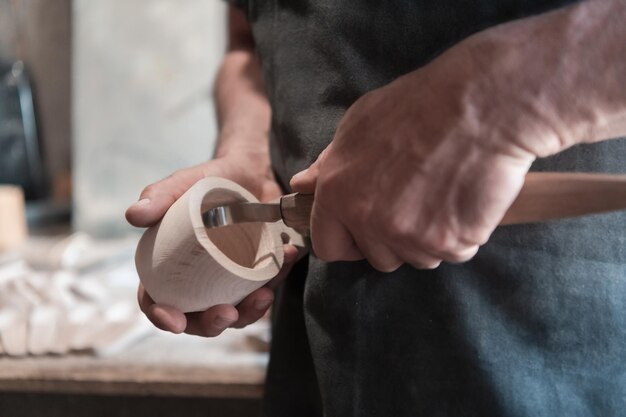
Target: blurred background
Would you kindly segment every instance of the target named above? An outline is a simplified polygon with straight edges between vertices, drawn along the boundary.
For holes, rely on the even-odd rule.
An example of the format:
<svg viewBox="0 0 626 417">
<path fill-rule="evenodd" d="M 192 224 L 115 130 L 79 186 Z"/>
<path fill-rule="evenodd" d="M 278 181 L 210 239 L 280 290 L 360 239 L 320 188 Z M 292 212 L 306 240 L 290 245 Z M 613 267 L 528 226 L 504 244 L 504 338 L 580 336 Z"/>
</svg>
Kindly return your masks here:
<svg viewBox="0 0 626 417">
<path fill-rule="evenodd" d="M 34 137 L 26 133 L 24 146 L 32 155 L 17 150 L 22 144 L 8 132 L 2 131 L 2 178 L 13 179 L 7 167 L 19 164 L 18 157 L 32 163 L 18 180 L 32 190 L 28 197 L 49 199 L 59 202 L 73 201 L 73 224 L 75 229 L 103 236 L 115 236 L 129 231 L 122 214 L 144 186 L 176 169 L 205 160 L 211 156 L 215 134 L 215 125 L 211 98 L 213 78 L 224 50 L 225 12 L 223 4 L 216 0 L 115 0 L 103 2 L 84 0 L 0 0 L 0 56 L 3 72 L 3 109 L 12 103 L 7 103 L 11 81 L 6 76 L 15 62 L 21 62 L 30 80 L 35 108 L 35 121 L 32 114 L 24 115 L 26 123 L 35 125 Z"/>
<path fill-rule="evenodd" d="M 139 314 L 134 298 L 138 280 L 132 259 L 140 231 L 127 226 L 123 212 L 137 198 L 142 188 L 176 170 L 206 160 L 212 155 L 216 130 L 212 99 L 212 82 L 225 48 L 225 2 L 216 0 L 0 0 L 0 416 L 36 415 L 174 415 L 257 415 L 266 360 L 267 324 L 263 323 L 211 340 L 159 333 Z"/>
</svg>

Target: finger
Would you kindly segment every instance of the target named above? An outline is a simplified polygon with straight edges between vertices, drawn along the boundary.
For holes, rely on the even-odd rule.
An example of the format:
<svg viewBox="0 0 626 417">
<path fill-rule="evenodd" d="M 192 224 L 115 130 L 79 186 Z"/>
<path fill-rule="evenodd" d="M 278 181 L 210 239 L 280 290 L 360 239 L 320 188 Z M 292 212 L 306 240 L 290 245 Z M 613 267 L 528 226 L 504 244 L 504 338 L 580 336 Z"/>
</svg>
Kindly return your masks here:
<svg viewBox="0 0 626 417">
<path fill-rule="evenodd" d="M 416 269 L 423 270 L 433 270 L 438 268 L 442 262 L 442 260 L 425 254 L 419 255 L 414 255 L 412 259 L 408 263 Z"/>
<path fill-rule="evenodd" d="M 364 242 L 360 237 L 356 239 L 356 245 L 359 247 L 360 251 L 365 257 L 373 268 L 381 272 L 389 273 L 398 269 L 404 262 L 391 250 L 383 244 L 371 240 L 371 238 Z"/>
<path fill-rule="evenodd" d="M 274 300 L 274 295 L 272 290 L 266 287 L 261 287 L 249 295 L 236 306 L 239 313 L 239 317 L 237 321 L 230 326 L 237 328 L 242 328 L 250 324 L 255 322 L 261 318 L 272 304 Z"/>
<path fill-rule="evenodd" d="M 404 245 L 400 244 L 394 247 L 397 253 L 401 253 L 401 257 L 406 260 L 410 259 L 409 263 L 425 266 L 430 265 L 435 265 L 437 261 L 446 261 L 452 263 L 462 263 L 467 261 L 475 256 L 480 246 L 476 243 L 471 243 L 465 240 L 460 240 L 455 244 L 444 250 L 435 250 L 433 246 L 429 247 L 420 246 L 412 241 L 405 241 Z M 415 248 L 412 252 L 407 251 L 406 248 Z"/>
<path fill-rule="evenodd" d="M 283 248 L 284 254 L 284 258 L 283 265 L 277 276 L 264 286 L 270 289 L 274 290 L 283 282 L 288 275 L 298 258 L 300 254 L 299 249 L 292 245 L 286 244 Z"/>
<path fill-rule="evenodd" d="M 412 249 L 403 248 L 401 249 L 396 249 L 397 255 L 407 263 L 417 269 L 427 269 L 425 270 L 436 269 L 440 265 L 443 259 L 438 255 L 429 253 L 416 248 Z"/>
<path fill-rule="evenodd" d="M 131 224 L 138 227 L 145 227 L 150 226 L 158 222 L 173 203 L 196 182 L 206 176 L 206 173 L 202 166 L 197 166 L 178 171 L 164 179 L 148 186 L 143 190 L 138 201 L 129 207 L 125 213 L 127 221 Z"/>
<path fill-rule="evenodd" d="M 290 181 L 290 185 L 293 191 L 305 194 L 314 194 L 320 170 L 320 167 L 332 146 L 332 142 L 322 151 L 314 163 L 308 168 L 294 175 Z"/>
<path fill-rule="evenodd" d="M 151 322 L 157 327 L 162 330 L 171 332 L 177 334 L 182 333 L 185 329 L 187 325 L 187 321 L 185 315 L 179 310 L 171 306 L 156 304 L 154 304 L 147 308 L 146 315 Z"/>
<path fill-rule="evenodd" d="M 206 337 L 216 337 L 238 320 L 238 311 L 234 306 L 227 304 L 223 304 L 212 307 L 204 312 L 190 313 L 187 314 L 187 326 L 184 333 Z"/>
<path fill-rule="evenodd" d="M 290 186 L 294 192 L 305 194 L 313 194 L 315 191 L 317 180 L 319 174 L 319 170 L 317 166 L 313 165 L 308 168 L 296 174 L 291 178 L 290 182 Z"/>
<path fill-rule="evenodd" d="M 364 259 L 364 256 L 356 245 L 352 236 L 346 227 L 326 210 L 318 204 L 314 204 L 311 219 L 311 239 L 314 251 L 316 256 L 325 261 L 351 261 Z"/>
<path fill-rule="evenodd" d="M 281 272 L 287 270 L 287 272 L 299 257 L 299 250 L 296 246 L 289 244 L 285 244 L 283 247 L 284 258 L 283 262 L 284 262 L 282 269 L 281 267 Z"/>
<path fill-rule="evenodd" d="M 137 297 L 138 303 L 141 311 L 145 314 L 150 306 L 156 303 L 154 301 L 151 297 L 145 290 L 145 289 L 142 283 L 141 282 L 138 286 Z"/>
<path fill-rule="evenodd" d="M 156 304 L 146 291 L 141 283 L 138 288 L 138 301 L 140 309 L 153 324 L 159 329 L 175 333 L 181 333 L 186 328 L 186 319 L 183 313 L 177 309 L 169 306 Z"/>
<path fill-rule="evenodd" d="M 461 263 L 466 262 L 470 260 L 475 256 L 478 251 L 480 246 L 476 244 L 471 246 L 460 249 L 454 252 L 446 252 L 439 254 L 443 260 L 452 263 Z"/>
</svg>

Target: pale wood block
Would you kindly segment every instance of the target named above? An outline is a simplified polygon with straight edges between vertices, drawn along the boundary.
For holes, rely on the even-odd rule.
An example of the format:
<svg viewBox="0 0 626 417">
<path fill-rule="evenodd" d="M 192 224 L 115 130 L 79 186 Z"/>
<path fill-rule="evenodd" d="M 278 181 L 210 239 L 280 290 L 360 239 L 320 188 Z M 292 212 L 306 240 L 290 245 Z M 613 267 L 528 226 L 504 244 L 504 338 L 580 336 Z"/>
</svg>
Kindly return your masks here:
<svg viewBox="0 0 626 417">
<path fill-rule="evenodd" d="M 67 319 L 69 324 L 69 328 L 67 334 L 68 342 L 71 349 L 80 350 L 91 348 L 91 342 L 101 330 L 101 325 L 102 319 L 101 314 L 93 304 L 82 303 L 67 312 Z"/>
<path fill-rule="evenodd" d="M 90 347 L 97 349 L 115 341 L 134 325 L 134 318 L 136 318 L 136 307 L 125 302 L 121 302 L 110 306 L 98 316 L 98 322 L 101 331 L 95 333 L 90 341 Z"/>
<path fill-rule="evenodd" d="M 0 311 L 0 339 L 5 353 L 11 356 L 23 356 L 28 353 L 27 344 L 27 330 L 28 324 L 26 318 L 22 312 L 13 308 L 5 308 Z"/>
<path fill-rule="evenodd" d="M 27 227 L 25 213 L 25 208 L 24 195 L 22 189 L 18 187 L 1 185 L 0 188 L 0 252 L 18 248 L 26 241 L 27 235 Z"/>
<path fill-rule="evenodd" d="M 59 311 L 55 308 L 49 305 L 42 305 L 34 308 L 29 316 L 29 325 L 27 338 L 29 354 L 40 355 L 51 352 L 54 345 L 57 326 L 59 319 Z"/>
<path fill-rule="evenodd" d="M 5 264 L 0 267 L 0 286 L 4 286 L 17 279 L 21 279 L 30 272 L 25 262 L 20 260 L 15 260 Z M 0 294 L 0 308 L 2 305 L 3 294 Z"/>
<path fill-rule="evenodd" d="M 67 318 L 67 310 L 56 307 L 56 322 L 55 331 L 53 335 L 51 345 L 48 352 L 59 355 L 68 353 L 70 351 L 71 329 L 69 321 Z"/>
</svg>

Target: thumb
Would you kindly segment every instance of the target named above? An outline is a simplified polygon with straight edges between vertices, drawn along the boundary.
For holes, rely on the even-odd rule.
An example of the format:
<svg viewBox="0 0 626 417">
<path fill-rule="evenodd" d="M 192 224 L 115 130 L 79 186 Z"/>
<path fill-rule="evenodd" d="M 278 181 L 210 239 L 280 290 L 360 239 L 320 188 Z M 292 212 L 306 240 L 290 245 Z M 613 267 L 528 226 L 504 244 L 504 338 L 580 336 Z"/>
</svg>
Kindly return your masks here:
<svg viewBox="0 0 626 417">
<path fill-rule="evenodd" d="M 205 177 L 206 172 L 201 165 L 178 171 L 164 179 L 148 186 L 143 190 L 138 201 L 129 207 L 125 214 L 127 221 L 132 225 L 139 227 L 145 227 L 150 226 L 158 222 L 173 203 L 196 182 Z"/>
<path fill-rule="evenodd" d="M 290 185 L 294 192 L 297 192 L 305 194 L 314 194 L 321 166 L 330 151 L 332 144 L 331 143 L 322 151 L 314 163 L 308 168 L 294 175 L 290 181 Z"/>
</svg>

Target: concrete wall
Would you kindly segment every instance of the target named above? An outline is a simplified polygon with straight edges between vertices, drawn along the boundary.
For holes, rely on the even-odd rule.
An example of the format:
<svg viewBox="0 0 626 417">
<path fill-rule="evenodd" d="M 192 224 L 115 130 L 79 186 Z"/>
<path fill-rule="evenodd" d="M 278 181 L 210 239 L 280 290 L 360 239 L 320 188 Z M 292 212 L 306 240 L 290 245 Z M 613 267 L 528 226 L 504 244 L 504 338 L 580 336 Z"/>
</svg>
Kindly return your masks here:
<svg viewBox="0 0 626 417">
<path fill-rule="evenodd" d="M 211 98 L 213 77 L 224 50 L 226 25 L 224 2 L 217 0 L 73 0 L 73 66 L 74 224 L 76 228 L 98 235 L 124 234 L 130 230 L 123 218 L 124 209 L 136 199 L 143 186 L 169 174 L 174 170 L 206 160 L 212 153 L 216 129 Z"/>
<path fill-rule="evenodd" d="M 71 58 L 71 0 L 0 0 L 0 58 L 8 60 L 22 60 L 27 65 L 34 83 L 40 130 L 45 160 L 52 178 L 51 183 L 56 189 L 56 198 L 69 199 L 69 192 L 63 179 L 69 177 L 70 163 L 70 136 L 71 126 L 70 122 Z"/>
</svg>

